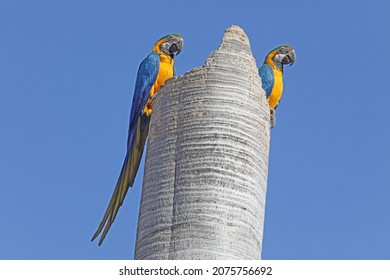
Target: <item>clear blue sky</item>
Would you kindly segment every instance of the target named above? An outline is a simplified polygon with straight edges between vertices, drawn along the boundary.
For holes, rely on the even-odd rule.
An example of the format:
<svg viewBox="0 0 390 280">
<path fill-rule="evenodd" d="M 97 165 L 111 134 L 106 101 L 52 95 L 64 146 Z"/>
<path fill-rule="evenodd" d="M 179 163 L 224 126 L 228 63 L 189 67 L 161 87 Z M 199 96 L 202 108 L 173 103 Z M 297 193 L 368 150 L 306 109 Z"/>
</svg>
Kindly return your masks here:
<svg viewBox="0 0 390 280">
<path fill-rule="evenodd" d="M 225 1 L 219 6 L 211 1 L 20 1 L 2 0 L 0 4 L 0 238 L 0 259 L 133 259 L 137 219 L 143 173 L 138 174 L 134 188 L 130 190 L 105 243 L 100 247 L 89 241 L 99 223 L 112 192 L 125 154 L 128 120 L 137 68 L 157 39 L 169 33 L 180 33 L 185 39 L 185 48 L 176 61 L 176 68 L 179 75 L 201 65 L 221 41 L 224 30 L 233 24 L 241 26 L 248 35 L 255 58 L 260 66 L 267 52 L 278 45 L 289 44 L 295 47 L 298 61 L 292 66 L 285 69 L 285 92 L 277 113 L 277 126 L 272 131 L 263 255 L 263 259 L 390 259 L 390 164 L 389 85 L 390 1 L 384 1 L 275 1 Z"/>
</svg>

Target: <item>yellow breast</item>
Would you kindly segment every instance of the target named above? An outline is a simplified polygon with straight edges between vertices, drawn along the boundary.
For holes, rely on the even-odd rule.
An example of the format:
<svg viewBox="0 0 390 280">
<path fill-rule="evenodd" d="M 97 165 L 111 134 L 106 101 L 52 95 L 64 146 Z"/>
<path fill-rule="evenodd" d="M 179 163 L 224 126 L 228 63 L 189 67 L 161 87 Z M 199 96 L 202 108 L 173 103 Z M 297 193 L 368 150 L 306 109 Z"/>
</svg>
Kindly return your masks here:
<svg viewBox="0 0 390 280">
<path fill-rule="evenodd" d="M 273 69 L 274 75 L 274 85 L 271 93 L 269 97 L 268 96 L 268 101 L 270 108 L 275 109 L 279 103 L 282 96 L 283 88 L 283 73 L 280 71 L 276 69 Z"/>
<path fill-rule="evenodd" d="M 156 80 L 151 91 L 151 95 L 153 95 L 158 92 L 160 88 L 165 82 L 165 81 L 173 76 L 173 63 L 174 63 L 173 59 L 168 56 L 166 56 L 160 55 L 161 59 L 160 60 L 160 66 L 158 75 Z"/>
<path fill-rule="evenodd" d="M 144 109 L 144 113 L 148 116 L 152 113 L 152 104 L 151 97 L 157 93 L 160 89 L 160 87 L 164 84 L 166 80 L 172 77 L 174 72 L 174 60 L 168 55 L 162 53 L 158 53 L 160 54 L 160 65 L 158 74 L 156 80 L 151 89 L 149 93 L 149 95 L 147 103 Z"/>
</svg>

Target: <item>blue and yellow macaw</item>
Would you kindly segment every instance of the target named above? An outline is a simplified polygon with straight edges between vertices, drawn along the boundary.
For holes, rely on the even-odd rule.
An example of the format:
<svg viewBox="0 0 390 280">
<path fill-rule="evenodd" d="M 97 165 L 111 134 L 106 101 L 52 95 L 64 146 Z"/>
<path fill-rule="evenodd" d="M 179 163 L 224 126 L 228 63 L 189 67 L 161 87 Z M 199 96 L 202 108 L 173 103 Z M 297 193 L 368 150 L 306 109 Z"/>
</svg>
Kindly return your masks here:
<svg viewBox="0 0 390 280">
<path fill-rule="evenodd" d="M 294 63 L 296 58 L 295 51 L 291 46 L 281 46 L 274 49 L 267 55 L 263 65 L 260 67 L 259 72 L 262 82 L 262 86 L 266 94 L 268 101 L 271 113 L 271 129 L 275 126 L 276 119 L 275 110 L 279 104 L 283 91 L 283 64 L 290 64 L 290 66 Z"/>
<path fill-rule="evenodd" d="M 126 156 L 115 189 L 103 218 L 98 228 L 91 241 L 93 241 L 104 229 L 98 245 L 101 245 L 115 219 L 118 211 L 123 202 L 129 187 L 132 187 L 139 165 L 148 133 L 150 117 L 152 112 L 153 98 L 165 81 L 175 75 L 174 70 L 174 57 L 182 51 L 184 41 L 182 37 L 176 34 L 171 34 L 159 39 L 154 46 L 152 51 L 142 62 L 138 70 L 131 110 L 128 135 Z"/>
</svg>

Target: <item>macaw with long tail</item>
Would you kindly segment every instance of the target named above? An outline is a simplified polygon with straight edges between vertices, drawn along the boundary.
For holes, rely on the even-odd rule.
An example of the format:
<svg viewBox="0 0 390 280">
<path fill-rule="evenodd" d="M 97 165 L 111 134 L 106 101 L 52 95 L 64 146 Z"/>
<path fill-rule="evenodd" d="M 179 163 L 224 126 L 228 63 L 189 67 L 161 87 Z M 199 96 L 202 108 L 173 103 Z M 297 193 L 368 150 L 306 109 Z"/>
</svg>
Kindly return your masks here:
<svg viewBox="0 0 390 280">
<path fill-rule="evenodd" d="M 104 240 L 113 222 L 129 188 L 133 185 L 135 177 L 137 173 L 146 140 L 148 134 L 150 117 L 152 112 L 153 98 L 165 81 L 175 75 L 174 70 L 174 57 L 182 51 L 184 41 L 182 37 L 176 34 L 171 34 L 159 39 L 154 46 L 152 51 L 142 62 L 139 67 L 136 81 L 134 94 L 131 109 L 128 135 L 126 156 L 115 188 L 107 209 L 99 226 L 91 241 L 93 241 L 103 231 L 99 243 L 99 247 Z"/>
<path fill-rule="evenodd" d="M 271 117 L 271 128 L 275 127 L 276 120 L 276 116 L 275 109 L 279 104 L 283 91 L 283 65 L 288 64 L 292 65 L 295 61 L 296 58 L 295 51 L 291 46 L 281 46 L 274 49 L 267 55 L 263 65 L 260 67 L 259 72 L 262 82 L 262 86 L 266 94 L 268 101 L 270 109 Z"/>
</svg>

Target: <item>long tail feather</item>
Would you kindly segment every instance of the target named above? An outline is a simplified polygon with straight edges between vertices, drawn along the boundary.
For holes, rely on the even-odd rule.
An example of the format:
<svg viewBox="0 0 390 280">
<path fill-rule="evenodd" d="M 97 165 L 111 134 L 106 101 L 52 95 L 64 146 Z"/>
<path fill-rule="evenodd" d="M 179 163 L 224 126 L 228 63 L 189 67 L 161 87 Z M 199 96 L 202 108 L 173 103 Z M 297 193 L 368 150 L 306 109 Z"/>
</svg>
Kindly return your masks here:
<svg viewBox="0 0 390 280">
<path fill-rule="evenodd" d="M 102 244 L 111 226 L 114 221 L 118 211 L 123 202 L 129 187 L 132 187 L 135 177 L 137 173 L 142 156 L 149 128 L 149 117 L 142 115 L 137 119 L 137 128 L 130 136 L 127 153 L 116 185 L 108 206 L 101 222 L 91 241 L 95 240 L 103 230 L 102 236 L 99 241 L 99 246 Z"/>
</svg>

